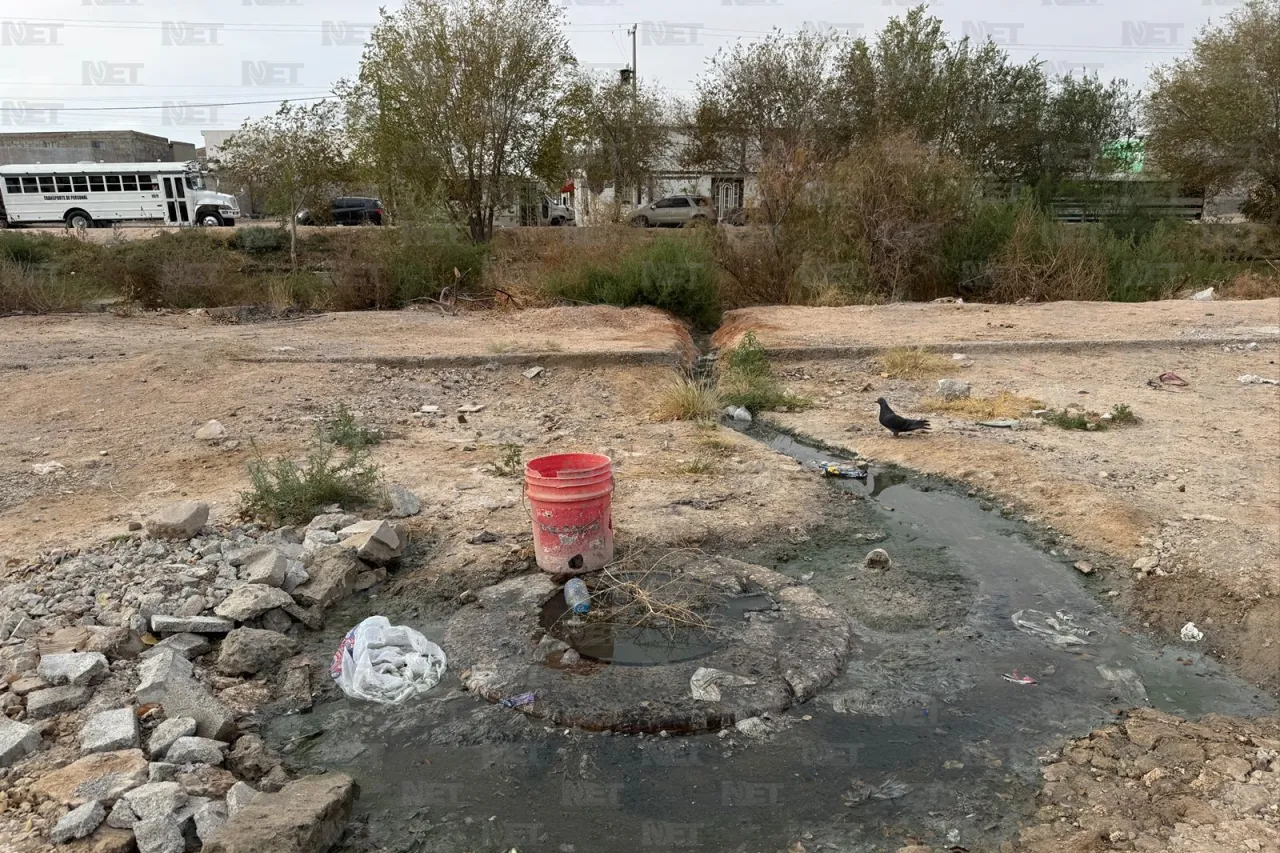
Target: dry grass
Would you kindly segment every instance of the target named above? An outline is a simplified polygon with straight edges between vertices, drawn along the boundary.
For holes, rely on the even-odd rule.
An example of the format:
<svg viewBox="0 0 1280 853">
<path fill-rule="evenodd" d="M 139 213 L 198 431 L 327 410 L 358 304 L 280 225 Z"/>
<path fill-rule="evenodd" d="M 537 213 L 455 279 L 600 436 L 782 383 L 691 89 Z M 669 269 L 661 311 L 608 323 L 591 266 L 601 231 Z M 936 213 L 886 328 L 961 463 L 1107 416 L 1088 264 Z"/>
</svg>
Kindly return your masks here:
<svg viewBox="0 0 1280 853">
<path fill-rule="evenodd" d="M 878 359 L 882 374 L 888 378 L 903 379 L 923 379 L 938 376 L 951 371 L 954 366 L 950 359 L 922 348 L 898 347 L 887 351 Z"/>
<path fill-rule="evenodd" d="M 979 420 L 1019 418 L 1034 410 L 1044 408 L 1042 401 L 1003 391 L 995 397 L 973 397 L 951 400 L 932 397 L 924 399 L 921 403 L 921 407 L 932 412 L 954 414 Z"/>
<path fill-rule="evenodd" d="M 705 454 L 710 456 L 723 458 L 731 456 L 740 451 L 735 443 L 718 437 L 713 436 L 700 439 L 698 443 L 700 450 Z"/>
<path fill-rule="evenodd" d="M 689 476 L 707 476 L 720 474 L 722 470 L 720 461 L 708 454 L 700 453 L 692 459 L 676 467 L 676 473 Z"/>
<path fill-rule="evenodd" d="M 674 421 L 700 421 L 711 420 L 717 417 L 721 405 L 719 395 L 715 387 L 711 384 L 685 376 L 679 376 L 660 389 L 655 398 L 652 415 L 654 420 L 663 422 Z"/>
<path fill-rule="evenodd" d="M 709 612 L 716 602 L 717 595 L 705 586 L 678 575 L 670 574 L 660 570 L 661 561 L 647 569 L 631 572 L 616 566 L 605 567 L 592 589 L 592 609 L 590 618 L 633 627 L 648 626 L 661 628 L 710 630 L 714 627 L 704 614 Z"/>
<path fill-rule="evenodd" d="M 1224 299 L 1243 300 L 1280 297 L 1280 268 L 1275 268 L 1270 274 L 1251 271 L 1239 274 L 1219 290 L 1217 295 Z"/>
</svg>

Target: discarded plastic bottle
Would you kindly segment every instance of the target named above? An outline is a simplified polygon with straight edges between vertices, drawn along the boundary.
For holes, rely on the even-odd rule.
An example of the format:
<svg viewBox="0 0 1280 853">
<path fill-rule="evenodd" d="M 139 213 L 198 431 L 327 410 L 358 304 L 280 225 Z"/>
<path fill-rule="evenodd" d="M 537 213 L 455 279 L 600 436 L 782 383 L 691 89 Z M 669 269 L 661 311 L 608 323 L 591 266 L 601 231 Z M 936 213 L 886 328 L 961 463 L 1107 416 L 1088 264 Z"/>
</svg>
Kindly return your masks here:
<svg viewBox="0 0 1280 853">
<path fill-rule="evenodd" d="M 582 615 L 588 613 L 590 609 L 590 596 L 584 581 L 579 578 L 573 578 L 564 585 L 564 595 L 566 602 L 574 613 Z"/>
</svg>

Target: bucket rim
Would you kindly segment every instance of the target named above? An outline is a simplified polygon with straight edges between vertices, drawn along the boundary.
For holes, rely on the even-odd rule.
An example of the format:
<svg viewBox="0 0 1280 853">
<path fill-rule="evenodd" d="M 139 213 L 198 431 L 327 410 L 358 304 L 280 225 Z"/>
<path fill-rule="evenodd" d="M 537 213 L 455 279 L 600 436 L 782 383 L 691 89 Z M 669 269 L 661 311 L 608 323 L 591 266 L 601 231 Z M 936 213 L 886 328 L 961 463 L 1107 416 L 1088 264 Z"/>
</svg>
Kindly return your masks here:
<svg viewBox="0 0 1280 853">
<path fill-rule="evenodd" d="M 543 482 L 573 480 L 577 481 L 605 475 L 611 477 L 612 459 L 602 454 L 588 453 L 563 453 L 540 456 L 526 462 L 524 471 L 526 480 Z M 556 468 L 553 460 L 571 460 L 580 462 L 572 468 Z M 539 470 L 534 463 L 542 463 L 548 470 Z"/>
</svg>

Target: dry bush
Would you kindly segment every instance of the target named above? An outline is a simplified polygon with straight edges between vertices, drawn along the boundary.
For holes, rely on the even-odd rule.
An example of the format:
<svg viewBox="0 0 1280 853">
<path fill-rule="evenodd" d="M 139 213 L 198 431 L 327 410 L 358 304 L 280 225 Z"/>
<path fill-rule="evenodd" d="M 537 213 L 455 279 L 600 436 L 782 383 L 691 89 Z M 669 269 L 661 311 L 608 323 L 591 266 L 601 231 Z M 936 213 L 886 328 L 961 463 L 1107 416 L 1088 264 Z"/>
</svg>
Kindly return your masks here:
<svg viewBox="0 0 1280 853">
<path fill-rule="evenodd" d="M 710 383 L 685 376 L 679 376 L 661 388 L 655 398 L 652 416 L 656 421 L 702 421 L 716 419 L 720 409 L 720 399 L 715 386 Z"/>
<path fill-rule="evenodd" d="M 951 360 L 921 347 L 898 347 L 886 351 L 877 360 L 883 374 L 890 378 L 901 379 L 920 379 L 938 376 L 951 371 L 954 367 Z"/>
<path fill-rule="evenodd" d="M 1274 268 L 1267 272 L 1252 270 L 1238 274 L 1229 282 L 1217 291 L 1217 295 L 1224 299 L 1245 300 L 1280 297 L 1280 268 Z"/>
<path fill-rule="evenodd" d="M 47 273 L 28 264 L 0 256 L 0 314 L 11 313 L 45 313 L 80 310 L 85 302 L 101 295 L 96 289 L 86 287 L 72 275 L 55 275 Z"/>
<path fill-rule="evenodd" d="M 980 420 L 1017 418 L 1044 407 L 1041 401 L 1002 390 L 996 397 L 973 397 L 949 400 L 933 397 L 925 398 L 921 403 L 921 407 L 928 411 L 958 415 Z"/>
<path fill-rule="evenodd" d="M 993 258 L 987 268 L 987 275 L 992 283 L 990 297 L 997 302 L 1077 300 L 1107 300 L 1109 292 L 1108 260 L 1085 229 L 1068 230 L 1028 206 L 1019 212 L 1009 239 Z"/>
<path fill-rule="evenodd" d="M 714 627 L 707 614 L 724 599 L 722 595 L 694 580 L 664 571 L 659 562 L 636 571 L 621 565 L 609 566 L 602 570 L 592 587 L 592 607 L 590 619 L 634 627 L 649 627 L 711 631 Z"/>
<path fill-rule="evenodd" d="M 507 228 L 496 231 L 491 245 L 492 261 L 486 268 L 483 284 L 490 290 L 500 290 L 511 295 L 523 308 L 552 304 L 555 300 L 545 287 L 550 280 L 563 277 L 582 267 L 615 268 L 624 254 L 647 245 L 658 236 L 657 229 L 637 229 L 615 224 L 586 228 Z M 679 232 L 663 231 L 664 235 L 680 238 Z"/>
</svg>

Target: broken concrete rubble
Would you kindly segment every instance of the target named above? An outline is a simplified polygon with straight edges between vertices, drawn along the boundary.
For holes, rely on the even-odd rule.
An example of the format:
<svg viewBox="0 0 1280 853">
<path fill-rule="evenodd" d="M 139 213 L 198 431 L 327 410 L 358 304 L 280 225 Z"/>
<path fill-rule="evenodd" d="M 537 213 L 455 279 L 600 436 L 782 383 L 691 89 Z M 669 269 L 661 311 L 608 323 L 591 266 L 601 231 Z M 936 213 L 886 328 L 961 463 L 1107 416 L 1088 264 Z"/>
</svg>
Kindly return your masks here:
<svg viewBox="0 0 1280 853">
<path fill-rule="evenodd" d="M 86 704 L 92 696 L 92 689 L 86 686 L 64 685 L 31 692 L 27 697 L 27 715 L 34 719 L 41 719 L 77 709 Z"/>
<path fill-rule="evenodd" d="M 243 583 L 233 589 L 229 595 L 213 609 L 216 614 L 225 618 L 243 622 L 262 615 L 272 609 L 294 604 L 292 597 L 281 589 L 258 583 Z"/>
<path fill-rule="evenodd" d="M 33 793 L 56 802 L 71 805 L 79 805 L 89 800 L 100 800 L 109 805 L 115 802 L 123 793 L 146 782 L 148 775 L 147 761 L 140 749 L 126 750 L 91 754 L 36 780 L 31 786 Z"/>
<path fill-rule="evenodd" d="M 314 551 L 306 568 L 310 576 L 308 581 L 300 585 L 294 590 L 293 597 L 299 604 L 310 606 L 329 607 L 353 593 L 356 578 L 366 568 L 351 551 L 341 547 L 325 546 Z"/>
<path fill-rule="evenodd" d="M 160 634 L 171 633 L 215 634 L 227 633 L 234 628 L 234 622 L 229 619 L 210 616 L 196 616 L 184 617 L 158 614 L 151 617 L 151 629 Z"/>
<path fill-rule="evenodd" d="M 99 801 L 89 801 L 69 812 L 60 819 L 50 832 L 50 840 L 57 844 L 62 844 L 72 840 L 86 837 L 94 831 L 103 821 L 105 817 L 105 809 Z"/>
<path fill-rule="evenodd" d="M 11 720 L 0 713 L 0 767 L 6 767 L 38 749 L 41 743 L 40 733 L 32 726 Z"/>
<path fill-rule="evenodd" d="M 101 712 L 90 717 L 82 729 L 80 736 L 82 749 L 86 752 L 100 752 L 134 748 L 138 746 L 138 725 L 136 715 L 132 706 L 118 709 Z"/>
<path fill-rule="evenodd" d="M 332 848 L 341 838 L 359 789 L 351 778 L 338 772 L 302 778 L 286 785 L 276 794 L 259 794 L 233 811 L 228 820 L 205 845 L 202 853 L 262 853 L 269 850 L 273 853 L 324 853 Z"/>
<path fill-rule="evenodd" d="M 230 712 L 195 679 L 191 663 L 176 652 L 170 650 L 146 661 L 139 668 L 139 676 L 142 682 L 134 694 L 140 703 L 157 703 L 163 706 L 168 716 L 187 716 L 197 720 L 197 731 L 200 736 L 226 739 L 234 732 L 234 721 Z"/>
<path fill-rule="evenodd" d="M 279 550 L 269 547 L 260 547 L 253 550 L 244 564 L 240 575 L 242 580 L 251 584 L 263 584 L 280 588 L 284 583 L 288 567 L 288 559 Z"/>
<path fill-rule="evenodd" d="M 46 654 L 41 657 L 37 672 L 49 685 L 89 685 L 100 681 L 110 673 L 109 664 L 104 654 L 97 652 L 73 652 L 60 654 Z"/>
<path fill-rule="evenodd" d="M 209 505 L 201 502 L 181 501 L 164 507 L 145 521 L 145 529 L 150 536 L 160 539 L 190 539 L 200 532 L 207 522 L 209 515 Z"/>
<path fill-rule="evenodd" d="M 216 665 L 218 671 L 229 675 L 246 674 L 256 674 L 274 668 L 297 652 L 299 643 L 295 640 L 275 631 L 241 627 L 229 633 L 222 643 Z"/>
<path fill-rule="evenodd" d="M 160 723 L 152 732 L 148 742 L 148 753 L 154 761 L 163 758 L 172 744 L 180 738 L 195 735 L 197 724 L 193 718 L 176 716 L 167 719 Z"/>
<path fill-rule="evenodd" d="M 204 764 L 215 766 L 222 764 L 228 744 L 222 741 L 203 737 L 185 736 L 177 739 L 168 749 L 165 756 L 168 762 L 176 764 Z"/>
<path fill-rule="evenodd" d="M 379 520 L 371 520 L 358 522 L 338 531 L 341 547 L 353 550 L 359 558 L 377 564 L 384 564 L 402 556 L 406 542 L 400 532 L 388 522 Z"/>
</svg>

